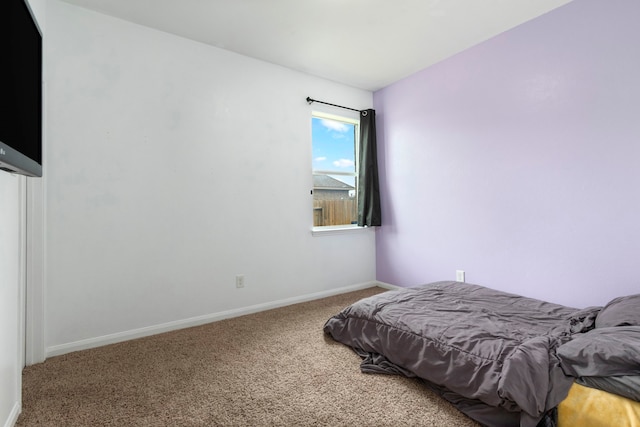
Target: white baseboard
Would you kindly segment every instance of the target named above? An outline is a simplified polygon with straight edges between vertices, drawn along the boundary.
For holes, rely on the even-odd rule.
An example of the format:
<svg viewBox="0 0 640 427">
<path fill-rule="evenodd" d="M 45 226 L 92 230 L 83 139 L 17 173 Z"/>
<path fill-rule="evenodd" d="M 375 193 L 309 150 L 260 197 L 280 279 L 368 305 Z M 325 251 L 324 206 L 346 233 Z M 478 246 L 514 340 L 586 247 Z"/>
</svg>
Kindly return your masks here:
<svg viewBox="0 0 640 427">
<path fill-rule="evenodd" d="M 377 286 L 388 289 L 396 289 L 396 286 L 375 281 L 329 290 L 250 306 L 171 322 L 102 336 L 48 347 L 46 353 L 46 358 L 73 352 L 144 337 L 171 331 L 195 326 L 272 309 L 332 296 Z"/>
<path fill-rule="evenodd" d="M 16 402 L 13 407 L 4 425 L 6 427 L 13 427 L 16 423 L 21 412 L 21 406 L 20 402 Z"/>
<path fill-rule="evenodd" d="M 405 289 L 405 288 L 387 283 L 378 281 L 374 283 L 376 283 L 376 286 L 386 289 L 391 290 Z"/>
</svg>

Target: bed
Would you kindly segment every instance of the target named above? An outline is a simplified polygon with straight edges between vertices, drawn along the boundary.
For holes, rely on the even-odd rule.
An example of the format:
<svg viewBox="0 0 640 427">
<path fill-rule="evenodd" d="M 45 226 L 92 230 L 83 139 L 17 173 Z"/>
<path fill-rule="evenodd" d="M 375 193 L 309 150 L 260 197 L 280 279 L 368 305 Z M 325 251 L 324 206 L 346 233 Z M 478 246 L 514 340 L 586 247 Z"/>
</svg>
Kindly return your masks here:
<svg viewBox="0 0 640 427">
<path fill-rule="evenodd" d="M 533 427 L 559 425 L 574 408 L 560 405 L 577 386 L 595 390 L 595 383 L 574 386 L 577 380 L 625 376 L 634 379 L 640 374 L 640 317 L 640 295 L 627 297 L 610 306 L 578 309 L 503 292 L 470 283 L 443 281 L 416 287 L 385 292 L 356 302 L 330 318 L 324 325 L 324 331 L 336 340 L 351 347 L 362 357 L 361 370 L 366 373 L 399 374 L 418 378 L 468 416 L 484 425 Z M 614 339 L 620 346 L 606 346 L 617 331 L 622 334 Z M 585 344 L 596 342 L 589 354 L 584 353 Z M 610 366 L 611 359 L 620 359 L 614 368 Z M 599 357 L 604 348 L 607 359 Z M 623 349 L 621 357 L 613 352 Z"/>
</svg>

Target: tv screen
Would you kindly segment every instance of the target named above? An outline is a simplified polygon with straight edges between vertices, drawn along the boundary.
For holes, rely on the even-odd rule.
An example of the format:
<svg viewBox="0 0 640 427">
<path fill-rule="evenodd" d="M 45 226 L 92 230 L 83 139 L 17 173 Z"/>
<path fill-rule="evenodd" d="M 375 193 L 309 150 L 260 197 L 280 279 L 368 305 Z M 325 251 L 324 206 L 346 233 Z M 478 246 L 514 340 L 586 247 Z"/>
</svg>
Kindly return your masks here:
<svg viewBox="0 0 640 427">
<path fill-rule="evenodd" d="M 38 25 L 26 0 L 0 0 L 0 169 L 30 176 L 42 176 L 42 36 Z"/>
</svg>

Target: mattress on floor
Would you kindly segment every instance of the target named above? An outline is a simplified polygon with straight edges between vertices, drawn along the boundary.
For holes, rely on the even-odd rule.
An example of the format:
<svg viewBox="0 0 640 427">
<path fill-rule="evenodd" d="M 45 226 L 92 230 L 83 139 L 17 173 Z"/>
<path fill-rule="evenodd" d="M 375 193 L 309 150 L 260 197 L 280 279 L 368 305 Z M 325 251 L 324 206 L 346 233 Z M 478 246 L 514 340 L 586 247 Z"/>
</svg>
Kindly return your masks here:
<svg viewBox="0 0 640 427">
<path fill-rule="evenodd" d="M 567 397 L 558 406 L 558 427 L 640 427 L 640 402 L 635 401 L 615 394 L 574 383 L 571 388 Z"/>
</svg>

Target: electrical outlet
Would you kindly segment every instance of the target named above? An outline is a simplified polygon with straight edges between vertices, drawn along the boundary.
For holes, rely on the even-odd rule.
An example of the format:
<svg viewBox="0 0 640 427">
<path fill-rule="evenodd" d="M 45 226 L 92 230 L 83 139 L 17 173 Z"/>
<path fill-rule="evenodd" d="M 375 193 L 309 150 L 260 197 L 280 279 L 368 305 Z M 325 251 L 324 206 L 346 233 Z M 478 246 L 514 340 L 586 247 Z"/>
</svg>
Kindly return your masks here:
<svg viewBox="0 0 640 427">
<path fill-rule="evenodd" d="M 236 275 L 236 288 L 244 288 L 245 284 L 245 276 L 241 274 L 240 275 Z"/>
<path fill-rule="evenodd" d="M 461 282 L 465 282 L 465 272 L 462 270 L 456 270 L 456 281 Z"/>
</svg>

